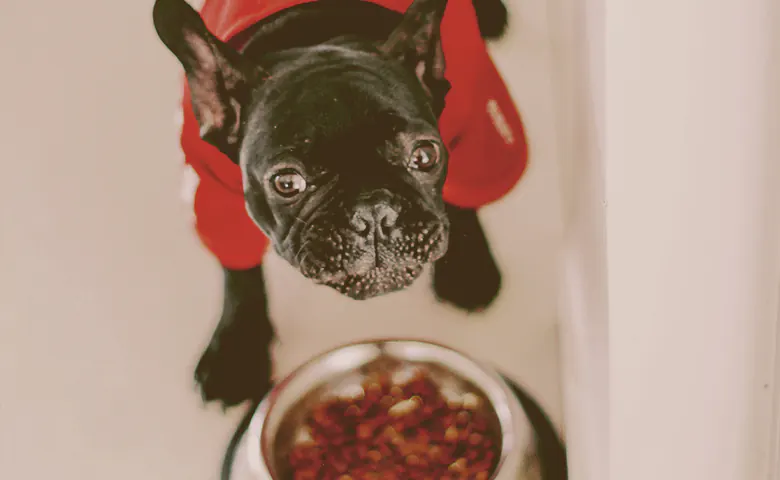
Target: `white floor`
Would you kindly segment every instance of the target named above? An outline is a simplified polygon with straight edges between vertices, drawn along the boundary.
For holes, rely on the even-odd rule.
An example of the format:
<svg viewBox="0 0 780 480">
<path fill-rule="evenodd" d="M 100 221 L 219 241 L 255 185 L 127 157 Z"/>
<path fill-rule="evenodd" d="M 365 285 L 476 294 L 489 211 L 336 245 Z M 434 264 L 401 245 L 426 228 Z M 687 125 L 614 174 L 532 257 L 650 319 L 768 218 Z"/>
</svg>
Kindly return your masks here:
<svg viewBox="0 0 780 480">
<path fill-rule="evenodd" d="M 180 167 L 173 113 L 178 96 L 179 65 L 157 40 L 150 23 L 151 0 L 116 2 L 85 0 L 78 5 L 10 0 L 0 19 L 0 55 L 6 68 L 0 84 L 2 166 L 0 189 L 0 479 L 214 479 L 223 451 L 240 412 L 223 413 L 202 407 L 191 383 L 191 370 L 214 325 L 218 311 L 221 279 L 216 264 L 202 249 L 187 223 L 187 212 L 178 200 Z M 561 233 L 551 66 L 556 57 L 547 27 L 546 1 L 512 0 L 512 34 L 493 50 L 524 115 L 530 140 L 531 166 L 523 182 L 506 201 L 485 209 L 484 217 L 495 252 L 505 272 L 505 290 L 492 311 L 470 318 L 434 303 L 424 281 L 410 291 L 363 303 L 350 302 L 325 289 L 311 287 L 277 259 L 270 259 L 272 308 L 282 342 L 276 352 L 282 374 L 322 349 L 357 338 L 383 335 L 427 337 L 467 351 L 491 362 L 527 386 L 561 424 L 556 307 L 556 255 Z"/>
</svg>

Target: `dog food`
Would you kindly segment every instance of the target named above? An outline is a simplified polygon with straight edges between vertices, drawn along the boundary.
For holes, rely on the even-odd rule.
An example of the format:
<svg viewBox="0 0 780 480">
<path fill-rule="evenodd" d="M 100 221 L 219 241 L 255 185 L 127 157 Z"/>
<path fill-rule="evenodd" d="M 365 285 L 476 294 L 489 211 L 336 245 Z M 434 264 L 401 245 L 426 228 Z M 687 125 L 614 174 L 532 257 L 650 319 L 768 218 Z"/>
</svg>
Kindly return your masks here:
<svg viewBox="0 0 780 480">
<path fill-rule="evenodd" d="M 501 445 L 486 399 L 474 393 L 455 393 L 436 383 L 422 369 L 412 372 L 371 374 L 361 385 L 357 384 L 333 398 L 315 403 L 306 415 L 286 459 L 285 469 L 293 480 L 452 480 L 461 479 L 488 480 L 498 463 Z"/>
</svg>

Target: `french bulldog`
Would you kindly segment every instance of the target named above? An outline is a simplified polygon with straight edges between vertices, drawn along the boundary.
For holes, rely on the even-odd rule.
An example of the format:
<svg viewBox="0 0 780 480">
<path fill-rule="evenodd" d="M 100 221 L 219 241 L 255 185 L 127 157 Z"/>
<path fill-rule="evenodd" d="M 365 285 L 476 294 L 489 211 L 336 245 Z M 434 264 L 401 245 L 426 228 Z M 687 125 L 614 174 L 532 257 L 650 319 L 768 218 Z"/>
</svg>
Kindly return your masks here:
<svg viewBox="0 0 780 480">
<path fill-rule="evenodd" d="M 152 14 L 158 36 L 183 66 L 189 91 L 189 102 L 201 139 L 230 161 L 241 179 L 236 196 L 258 235 L 257 245 L 266 237 L 276 252 L 306 277 L 352 298 L 364 300 L 403 289 L 419 278 L 427 265 L 433 265 L 433 289 L 438 298 L 469 312 L 487 308 L 500 292 L 501 276 L 474 208 L 454 205 L 443 196 L 453 144 L 446 143 L 438 126 L 451 88 L 442 45 L 441 26 L 448 0 L 414 0 L 404 13 L 382 6 L 380 2 L 356 0 L 288 0 L 289 5 L 245 26 L 231 41 L 222 41 L 204 22 L 206 7 L 215 25 L 231 12 L 220 11 L 219 0 L 207 0 L 200 14 L 183 0 L 157 0 Z M 269 316 L 262 262 L 237 266 L 224 264 L 224 309 L 211 341 L 196 367 L 195 377 L 205 401 L 219 401 L 226 407 L 261 398 L 272 385 L 272 365 L 269 349 L 275 334 Z M 482 39 L 500 38 L 507 24 L 507 10 L 500 0 L 473 0 Z M 235 234 L 229 241 L 245 240 L 244 235 Z"/>
</svg>

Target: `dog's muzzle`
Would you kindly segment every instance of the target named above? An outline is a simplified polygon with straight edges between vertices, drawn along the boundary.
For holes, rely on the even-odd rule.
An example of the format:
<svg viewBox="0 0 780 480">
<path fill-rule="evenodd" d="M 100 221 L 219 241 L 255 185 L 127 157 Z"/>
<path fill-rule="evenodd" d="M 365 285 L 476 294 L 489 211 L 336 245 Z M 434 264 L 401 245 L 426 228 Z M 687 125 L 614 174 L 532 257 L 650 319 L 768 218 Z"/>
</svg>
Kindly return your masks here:
<svg viewBox="0 0 780 480">
<path fill-rule="evenodd" d="M 381 201 L 360 202 L 348 215 L 339 222 L 332 218 L 321 217 L 312 222 L 301 235 L 301 240 L 295 260 L 303 275 L 318 283 L 327 285 L 354 299 L 366 299 L 406 288 L 418 278 L 426 265 L 442 257 L 447 249 L 449 225 L 445 217 L 431 212 Z"/>
</svg>

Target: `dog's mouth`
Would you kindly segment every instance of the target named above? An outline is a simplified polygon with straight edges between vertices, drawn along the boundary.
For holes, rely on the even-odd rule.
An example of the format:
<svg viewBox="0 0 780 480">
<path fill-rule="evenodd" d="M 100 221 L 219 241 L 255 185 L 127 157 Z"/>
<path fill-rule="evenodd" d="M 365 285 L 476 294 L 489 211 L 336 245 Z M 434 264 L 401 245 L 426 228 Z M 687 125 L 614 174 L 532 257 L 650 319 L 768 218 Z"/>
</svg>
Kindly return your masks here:
<svg viewBox="0 0 780 480">
<path fill-rule="evenodd" d="M 408 288 L 419 278 L 426 265 L 440 259 L 447 250 L 449 226 L 445 221 L 419 222 L 409 227 L 400 229 L 391 238 L 381 239 L 359 237 L 346 230 L 326 229 L 324 225 L 313 225 L 306 234 L 295 260 L 302 274 L 320 284 L 326 285 L 353 299 L 362 300 Z"/>
<path fill-rule="evenodd" d="M 375 267 L 360 275 L 351 275 L 344 273 L 334 275 L 331 279 L 320 282 L 351 298 L 358 300 L 364 300 L 403 289 L 413 284 L 423 271 L 424 263 L 399 268 L 390 266 L 386 267 Z"/>
</svg>

